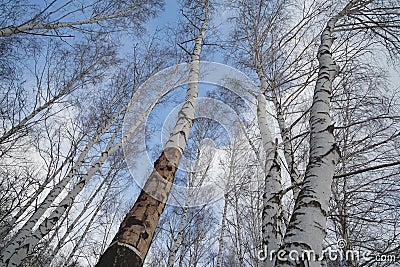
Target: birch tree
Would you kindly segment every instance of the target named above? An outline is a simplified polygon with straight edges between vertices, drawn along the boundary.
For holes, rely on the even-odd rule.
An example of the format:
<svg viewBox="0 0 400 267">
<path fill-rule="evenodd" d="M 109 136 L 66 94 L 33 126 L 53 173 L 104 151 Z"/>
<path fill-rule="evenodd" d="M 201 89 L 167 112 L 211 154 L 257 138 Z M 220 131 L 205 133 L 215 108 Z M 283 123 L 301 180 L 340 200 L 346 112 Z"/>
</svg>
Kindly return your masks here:
<svg viewBox="0 0 400 267">
<path fill-rule="evenodd" d="M 285 236 L 283 248 L 286 253 L 289 251 L 298 251 L 296 259 L 285 258 L 285 260 L 280 259 L 278 266 L 295 266 L 299 264 L 308 264 L 311 266 L 319 266 L 320 264 L 322 249 L 322 241 L 326 234 L 326 219 L 329 211 L 328 207 L 329 197 L 331 190 L 332 179 L 339 156 L 339 151 L 334 139 L 333 132 L 334 127 L 331 123 L 330 112 L 330 102 L 332 91 L 332 86 L 333 80 L 337 74 L 339 68 L 333 60 L 332 55 L 333 33 L 339 20 L 347 17 L 352 17 L 362 10 L 369 10 L 368 5 L 373 1 L 350 1 L 344 8 L 330 19 L 328 21 L 324 30 L 321 35 L 321 42 L 318 53 L 319 66 L 319 72 L 317 82 L 315 87 L 313 103 L 311 110 L 310 124 L 311 128 L 310 139 L 310 157 L 303 185 L 296 201 L 295 209 L 288 226 Z M 315 255 L 304 256 L 304 250 L 310 250 L 314 251 Z M 386 30 L 390 30 L 390 26 Z"/>
<path fill-rule="evenodd" d="M 198 197 L 196 187 L 202 187 L 203 184 L 207 182 L 207 179 L 210 175 L 210 171 L 214 162 L 214 157 L 213 148 L 209 148 L 207 143 L 203 141 L 207 139 L 216 140 L 221 133 L 218 131 L 218 127 L 207 119 L 201 118 L 195 119 L 191 134 L 188 141 L 187 147 L 184 154 L 186 159 L 189 159 L 195 161 L 192 163 L 188 163 L 189 166 L 185 166 L 187 179 L 188 191 L 183 207 L 177 207 L 180 212 L 180 221 L 176 233 L 172 232 L 172 245 L 170 246 L 167 264 L 168 267 L 173 267 L 178 257 L 179 250 L 187 252 L 188 248 L 182 245 L 187 245 L 187 233 L 192 230 L 188 227 L 192 224 L 193 219 L 191 215 L 203 207 L 197 207 L 191 208 L 190 206 L 194 198 Z"/>
<path fill-rule="evenodd" d="M 297 106 L 295 112 L 302 114 L 298 118 L 289 117 L 286 113 L 294 113 L 290 104 L 285 106 L 285 101 L 291 104 L 290 98 L 298 97 L 312 80 L 313 70 L 309 57 L 310 48 L 314 38 L 307 36 L 306 32 L 310 31 L 311 23 L 316 15 L 305 7 L 292 9 L 304 13 L 298 18 L 289 18 L 289 13 L 291 8 L 288 1 L 260 1 L 256 2 L 238 1 L 234 3 L 235 15 L 234 20 L 238 28 L 234 30 L 232 36 L 233 40 L 240 40 L 240 43 L 233 42 L 233 49 L 242 48 L 234 54 L 238 64 L 255 72 L 259 80 L 260 88 L 257 98 L 257 108 L 258 126 L 260 131 L 265 158 L 261 163 L 265 171 L 263 224 L 262 228 L 263 236 L 263 246 L 266 259 L 265 266 L 273 266 L 272 252 L 277 251 L 281 244 L 283 233 L 285 227 L 282 223 L 282 215 L 289 212 L 289 208 L 283 209 L 281 204 L 283 188 L 281 180 L 281 160 L 277 148 L 282 147 L 285 162 L 282 167 L 289 174 L 292 183 L 293 199 L 297 198 L 301 179 L 296 160 L 296 156 L 292 137 L 296 126 L 301 122 L 301 118 L 307 113 L 307 109 L 299 110 Z M 274 135 L 275 120 L 280 131 L 280 137 Z M 272 108 L 272 116 L 268 116 L 267 107 L 269 103 Z M 282 145 L 278 144 L 280 138 Z M 298 87 L 296 83 L 302 83 Z M 296 36 L 301 36 L 298 40 Z"/>
<path fill-rule="evenodd" d="M 0 31 L 0 37 L 4 37 L 16 34 L 36 34 L 48 36 L 72 36 L 71 33 L 66 33 L 65 29 L 72 31 L 88 32 L 99 31 L 105 32 L 112 29 L 113 30 L 129 29 L 129 27 L 135 27 L 132 30 L 140 31 L 147 19 L 155 16 L 158 11 L 162 8 L 164 3 L 161 1 L 144 1 L 140 0 L 124 1 L 93 1 L 82 4 L 76 1 L 63 2 L 58 0 L 54 0 L 48 3 L 39 3 L 22 4 L 17 1 L 12 1 L 10 10 L 4 9 L 2 17 L 6 19 L 2 23 Z"/>
<path fill-rule="evenodd" d="M 152 240 L 158 221 L 167 201 L 170 185 L 172 183 L 185 147 L 189 132 L 193 122 L 197 96 L 198 92 L 199 62 L 204 38 L 209 18 L 209 2 L 195 2 L 189 2 L 196 8 L 201 10 L 201 25 L 197 26 L 198 30 L 191 56 L 190 68 L 188 81 L 189 83 L 186 97 L 186 101 L 182 107 L 176 125 L 171 134 L 160 157 L 155 163 L 154 170 L 147 181 L 135 204 L 125 218 L 121 225 L 119 230 L 112 243 L 100 259 L 96 266 L 124 265 L 129 266 L 142 266 Z M 149 193 L 159 196 L 161 201 L 154 198 Z"/>
<path fill-rule="evenodd" d="M 121 121 L 126 110 L 126 101 L 132 94 L 132 83 L 124 81 L 122 87 L 117 84 L 111 84 L 117 87 L 115 95 L 107 95 L 109 106 L 105 105 L 104 98 L 103 103 L 105 110 L 99 111 L 104 115 L 99 117 L 99 127 L 95 130 L 93 138 L 85 146 L 71 169 L 49 193 L 45 199 L 21 229 L 17 232 L 12 240 L 6 246 L 3 251 L 3 261 L 9 264 L 17 264 L 30 254 L 35 245 L 44 237 L 49 233 L 68 208 L 74 203 L 74 199 L 81 193 L 85 186 L 100 169 L 110 156 L 115 153 L 122 147 L 122 143 L 139 128 L 145 117 L 151 109 L 151 106 L 142 116 L 137 122 L 135 127 L 123 137 L 119 136 L 120 134 Z M 33 227 L 43 216 L 50 206 L 65 188 L 78 173 L 86 163 L 89 158 L 91 162 L 86 172 L 56 207 L 39 226 L 32 234 L 31 230 Z M 100 146 L 101 151 L 100 155 L 93 154 L 93 150 L 97 148 L 101 142 L 109 142 L 104 146 Z M 159 67 L 159 62 L 156 62 L 155 68 Z M 153 64 L 150 60 L 147 64 Z M 116 79 L 122 78 L 117 75 Z"/>
</svg>

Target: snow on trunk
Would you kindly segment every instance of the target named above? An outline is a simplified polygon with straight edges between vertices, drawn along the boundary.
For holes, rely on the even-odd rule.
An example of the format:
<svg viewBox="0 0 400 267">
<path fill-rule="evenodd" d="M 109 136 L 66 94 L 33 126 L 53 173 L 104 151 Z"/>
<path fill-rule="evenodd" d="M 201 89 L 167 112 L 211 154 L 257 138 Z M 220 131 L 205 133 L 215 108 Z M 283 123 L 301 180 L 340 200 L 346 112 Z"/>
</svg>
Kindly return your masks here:
<svg viewBox="0 0 400 267">
<path fill-rule="evenodd" d="M 292 216 L 288 225 L 283 244 L 282 250 L 286 253 L 284 257 L 281 257 L 277 266 L 321 266 L 322 262 L 317 260 L 321 257 L 323 248 L 322 246 L 323 240 L 326 234 L 326 225 L 328 210 L 328 203 L 331 193 L 331 186 L 336 164 L 339 158 L 339 151 L 334 139 L 333 132 L 334 127 L 331 123 L 330 112 L 330 104 L 332 87 L 332 83 L 338 71 L 338 67 L 333 60 L 331 53 L 331 49 L 333 41 L 332 33 L 334 29 L 335 24 L 340 16 L 337 16 L 330 19 L 321 36 L 321 42 L 318 53 L 319 67 L 319 72 L 317 82 L 315 88 L 310 120 L 311 133 L 310 134 L 310 157 L 305 176 L 303 185 L 299 193 Z"/>
<path fill-rule="evenodd" d="M 192 60 L 190 65 L 188 87 L 185 101 L 178 115 L 178 119 L 164 150 L 154 165 L 154 169 L 144 186 L 136 202 L 132 208 L 128 213 L 121 224 L 119 230 L 108 248 L 99 260 L 96 266 L 101 267 L 119 266 L 136 267 L 143 266 L 144 261 L 150 247 L 157 224 L 164 209 L 184 149 L 193 123 L 198 92 L 198 85 L 200 57 L 209 16 L 208 8 L 208 0 L 204 5 L 204 19 L 199 31 L 192 54 Z"/>
</svg>

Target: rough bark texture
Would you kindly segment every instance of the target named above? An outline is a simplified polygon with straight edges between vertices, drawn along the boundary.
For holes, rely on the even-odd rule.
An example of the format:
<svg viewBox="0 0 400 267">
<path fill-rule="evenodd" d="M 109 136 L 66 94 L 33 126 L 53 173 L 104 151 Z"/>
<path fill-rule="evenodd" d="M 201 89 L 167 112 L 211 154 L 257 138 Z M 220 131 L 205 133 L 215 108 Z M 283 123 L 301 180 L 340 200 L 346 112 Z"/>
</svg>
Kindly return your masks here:
<svg viewBox="0 0 400 267">
<path fill-rule="evenodd" d="M 332 83 L 338 71 L 338 67 L 333 60 L 331 53 L 331 48 L 333 41 L 332 33 L 336 22 L 342 15 L 338 15 L 329 20 L 321 36 L 321 44 L 318 51 L 319 71 L 317 82 L 315 87 L 313 103 L 311 110 L 310 124 L 311 128 L 310 139 L 310 159 L 306 171 L 304 182 L 295 205 L 294 211 L 290 220 L 284 240 L 284 244 L 282 248 L 286 253 L 284 258 L 279 261 L 278 266 L 321 266 L 322 243 L 326 233 L 326 223 L 328 212 L 328 204 L 331 193 L 331 186 L 336 164 L 339 157 L 339 152 L 334 139 L 330 115 L 330 103 L 332 87 Z M 308 256 L 305 252 L 313 250 Z M 289 252 L 292 252 L 292 260 L 289 256 Z"/>
<path fill-rule="evenodd" d="M 270 130 L 269 131 L 266 107 L 267 103 L 264 94 L 260 93 L 257 98 L 258 102 L 257 114 L 259 127 L 261 134 L 263 146 L 266 155 L 265 162 L 265 176 L 263 198 L 262 223 L 262 247 L 267 256 L 263 266 L 273 266 L 273 262 L 270 258 L 270 254 L 272 250 L 277 251 L 281 244 L 282 238 L 280 218 L 281 212 L 281 204 L 280 206 L 281 199 L 279 193 L 281 189 L 281 178 L 279 158 L 276 145 Z M 273 124 L 270 121 L 269 124 Z"/>
<path fill-rule="evenodd" d="M 108 248 L 101 258 L 100 262 L 95 266 L 100 267 L 109 267 L 113 266 L 126 267 L 139 267 L 143 266 L 143 259 L 138 256 L 135 252 L 126 246 L 122 244 L 117 244 L 116 244 Z"/>
<path fill-rule="evenodd" d="M 123 144 L 127 140 L 133 135 L 143 122 L 149 113 L 156 104 L 158 99 L 159 99 L 165 94 L 161 92 L 157 95 L 157 100 L 153 102 L 136 122 L 122 138 L 120 141 L 111 147 L 112 141 L 110 144 L 100 156 L 87 173 L 74 188 L 61 202 L 58 206 L 39 226 L 33 234 L 31 231 L 35 224 L 40 218 L 63 189 L 61 185 L 65 183 L 65 178 L 50 192 L 48 196 L 19 232 L 18 232 L 16 237 L 9 245 L 5 246 L 4 251 L 2 251 L 1 260 L 7 266 L 17 266 L 23 261 L 25 257 L 31 253 L 34 247 L 43 237 L 47 235 L 56 224 L 68 207 L 72 205 L 75 197 L 79 194 L 86 184 L 102 166 L 109 156 L 113 154 L 121 148 Z M 83 153 L 87 153 L 86 149 L 93 144 L 93 139 L 78 159 L 76 164 L 67 177 L 70 180 L 73 174 L 78 170 L 77 165 L 82 163 L 84 158 Z M 98 134 L 104 134 L 105 128 L 99 130 Z M 117 115 L 110 121 L 113 122 L 118 117 Z"/>
<path fill-rule="evenodd" d="M 192 60 L 190 66 L 188 82 L 188 88 L 186 94 L 186 100 L 178 114 L 178 119 L 163 152 L 154 165 L 154 170 L 147 181 L 136 202 L 121 224 L 118 232 L 114 238 L 112 243 L 99 260 L 97 267 L 107 266 L 130 267 L 143 266 L 144 261 L 150 247 L 155 230 L 164 208 L 184 149 L 193 123 L 197 100 L 200 56 L 208 22 L 208 13 L 209 5 L 208 1 L 204 3 L 204 17 L 203 22 L 199 30 L 199 34 L 195 40 L 195 45 L 192 54 Z"/>
<path fill-rule="evenodd" d="M 111 245 L 102 256 L 96 266 L 125 266 L 129 267 L 138 266 L 142 266 L 144 260 L 148 251 L 159 219 L 165 206 L 171 186 L 175 176 L 181 156 L 180 150 L 176 148 L 166 148 L 154 165 L 154 170 L 147 181 L 133 208 L 129 212 L 122 223 L 118 232 L 114 238 Z M 129 250 L 126 244 L 134 247 L 138 251 Z M 136 255 L 132 258 L 132 253 Z M 151 197 L 156 195 L 156 198 Z M 130 252 L 125 254 L 124 252 Z"/>
</svg>

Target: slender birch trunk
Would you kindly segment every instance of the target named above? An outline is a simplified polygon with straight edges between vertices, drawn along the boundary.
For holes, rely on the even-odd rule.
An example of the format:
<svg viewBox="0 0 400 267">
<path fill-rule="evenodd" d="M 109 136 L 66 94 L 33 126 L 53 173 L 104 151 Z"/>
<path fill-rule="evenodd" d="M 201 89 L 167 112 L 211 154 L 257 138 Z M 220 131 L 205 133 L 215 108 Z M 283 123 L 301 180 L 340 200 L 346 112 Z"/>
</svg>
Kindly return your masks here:
<svg viewBox="0 0 400 267">
<path fill-rule="evenodd" d="M 65 241 L 70 233 L 71 233 L 82 217 L 87 211 L 89 208 L 91 204 L 99 194 L 102 189 L 106 183 L 107 181 L 111 184 L 113 180 L 115 177 L 116 173 L 111 174 L 110 171 L 107 176 L 103 180 L 85 204 L 83 208 L 76 217 L 72 223 L 68 226 L 66 231 L 62 238 L 58 241 L 57 245 L 54 249 L 50 257 L 50 258 L 54 258 L 55 256 L 58 252 L 64 245 Z M 106 189 L 106 192 L 108 192 L 110 185 Z M 114 175 L 111 177 L 111 181 L 109 181 L 110 180 L 110 175 Z"/>
<path fill-rule="evenodd" d="M 281 224 L 280 220 L 281 210 L 281 198 L 279 193 L 282 187 L 281 184 L 281 178 L 279 158 L 277 150 L 277 144 L 275 144 L 274 139 L 269 129 L 268 124 L 266 108 L 267 103 L 264 94 L 260 93 L 257 98 L 258 102 L 257 114 L 259 127 L 261 134 L 263 146 L 266 155 L 265 164 L 265 177 L 263 198 L 262 221 L 262 247 L 267 258 L 263 266 L 274 266 L 273 262 L 270 256 L 272 251 L 277 251 L 280 246 L 282 241 Z"/>
<path fill-rule="evenodd" d="M 25 203 L 23 207 L 19 209 L 17 213 L 13 216 L 11 220 L 7 223 L 10 225 L 4 228 L 6 229 L 1 229 L 0 234 L 0 238 L 6 237 L 7 235 L 16 224 L 24 220 L 25 219 L 20 217 L 25 214 L 25 212 L 29 210 L 34 202 L 36 201 L 38 196 L 42 193 L 50 181 L 52 181 L 65 167 L 71 160 L 74 156 L 74 150 L 73 148 L 70 154 L 69 154 L 57 169 L 57 170 L 48 177 L 42 182 L 37 190 L 30 196 L 29 200 Z"/>
<path fill-rule="evenodd" d="M 130 16 L 134 16 L 134 14 L 129 14 L 130 11 L 134 9 L 139 9 L 142 5 L 143 7 L 148 4 L 145 2 L 142 4 L 135 3 L 126 6 L 115 11 L 109 14 L 100 15 L 96 15 L 90 18 L 82 20 L 72 21 L 55 21 L 47 23 L 43 23 L 43 21 L 40 21 L 40 15 L 38 18 L 37 16 L 30 20 L 17 26 L 12 25 L 12 26 L 5 27 L 0 29 L 0 37 L 5 37 L 20 33 L 28 34 L 36 30 L 55 30 L 63 28 L 67 28 L 78 29 L 78 26 L 95 24 L 120 18 L 124 18 Z M 85 13 L 86 9 L 83 5 L 82 8 L 82 13 Z M 65 8 L 71 2 L 71 0 L 64 5 Z M 68 14 L 62 16 L 66 17 Z M 142 12 L 146 12 L 144 9 Z M 48 7 L 50 7 L 51 3 Z"/>
<path fill-rule="evenodd" d="M 62 267 L 68 266 L 68 264 L 72 259 L 75 253 L 79 247 L 89 230 L 95 220 L 95 219 L 103 204 L 107 198 L 109 190 L 112 188 L 112 183 L 115 178 L 117 173 L 114 173 L 110 180 L 108 182 L 108 184 L 104 193 L 101 199 L 93 213 L 83 232 L 80 236 L 80 237 L 69 254 L 69 255 L 63 264 Z M 105 181 L 109 180 L 106 177 L 104 180 Z M 69 232 L 65 233 L 68 234 L 68 233 Z"/>
<path fill-rule="evenodd" d="M 321 36 L 321 42 L 318 53 L 319 67 L 319 72 L 315 88 L 310 120 L 311 131 L 310 136 L 310 157 L 305 176 L 303 185 L 301 189 L 291 218 L 286 233 L 284 240 L 283 249 L 286 253 L 286 258 L 279 261 L 277 266 L 321 266 L 322 246 L 323 240 L 326 234 L 326 224 L 328 212 L 328 204 L 331 193 L 331 186 L 336 164 L 339 158 L 339 150 L 335 142 L 333 132 L 334 127 L 331 122 L 330 113 L 330 104 L 332 89 L 332 83 L 338 71 L 338 67 L 333 60 L 331 50 L 334 38 L 332 36 L 337 20 L 346 15 L 349 10 L 356 1 L 351 1 L 339 14 L 329 20 Z M 294 260 L 287 256 L 289 252 L 298 255 Z M 314 251 L 309 256 L 305 252 L 310 250 Z"/>
<path fill-rule="evenodd" d="M 97 172 L 108 157 L 110 151 L 117 135 L 117 131 L 109 142 L 105 151 L 101 155 L 94 166 L 89 171 L 67 195 L 60 203 L 56 209 L 45 219 L 33 233 L 29 229 L 25 229 L 10 245 L 6 247 L 2 255 L 2 261 L 8 266 L 17 266 L 30 254 L 37 243 L 50 232 L 67 209 L 73 204 L 75 197 L 79 194 L 90 179 Z M 34 228 L 35 224 L 31 222 L 29 222 Z"/>
<path fill-rule="evenodd" d="M 222 265 L 224 253 L 224 245 L 225 247 L 224 238 L 226 228 L 227 212 L 229 203 L 229 188 L 232 184 L 232 181 L 234 177 L 236 168 L 237 157 L 238 155 L 236 154 L 238 149 L 236 146 L 236 140 L 231 140 L 232 144 L 229 162 L 229 167 L 228 174 L 226 178 L 226 184 L 224 196 L 224 203 L 221 221 L 221 228 L 218 241 L 218 247 L 217 262 L 216 266 L 221 267 Z"/>
<path fill-rule="evenodd" d="M 122 138 L 119 142 L 110 148 L 105 150 L 93 165 L 88 172 L 74 188 L 69 194 L 58 206 L 51 214 L 50 216 L 43 221 L 35 232 L 31 234 L 31 230 L 26 230 L 16 239 L 10 244 L 4 247 L 1 256 L 1 262 L 8 266 L 17 266 L 31 252 L 33 248 L 40 240 L 42 238 L 50 232 L 65 211 L 73 202 L 74 197 L 82 190 L 84 186 L 101 167 L 109 156 L 113 154 L 121 148 L 124 142 L 128 140 L 142 124 L 145 119 L 154 107 L 159 99 L 170 91 L 165 92 L 160 92 L 156 99 L 145 111 L 142 115 L 130 129 Z M 43 212 L 44 215 L 45 210 Z"/>
<path fill-rule="evenodd" d="M 226 222 L 228 203 L 228 193 L 225 193 L 224 196 L 224 205 L 223 210 L 221 223 L 221 227 L 219 239 L 218 251 L 217 258 L 217 262 L 216 266 L 219 267 L 223 266 L 222 265 L 224 247 L 225 243 L 224 242 L 224 238 L 226 227 Z"/>
<path fill-rule="evenodd" d="M 175 262 L 177 252 L 183 241 L 184 230 L 186 226 L 187 220 L 188 206 L 184 207 L 182 213 L 181 220 L 178 231 L 177 236 L 173 241 L 173 243 L 169 256 L 168 255 L 167 267 L 173 267 Z"/>
<path fill-rule="evenodd" d="M 243 247 L 244 249 L 242 235 L 245 232 L 243 231 L 239 228 L 242 224 L 242 220 L 241 215 L 239 209 L 239 197 L 240 197 L 236 192 L 235 197 L 235 209 L 236 221 L 236 225 L 239 226 L 238 228 L 235 228 L 236 237 L 237 241 L 237 253 L 239 262 L 239 266 L 244 266 L 244 258 Z"/>
<path fill-rule="evenodd" d="M 154 169 L 144 186 L 136 202 L 121 224 L 119 230 L 113 240 L 109 247 L 101 257 L 96 266 L 101 267 L 121 266 L 132 267 L 138 267 L 143 266 L 144 261 L 150 247 L 157 224 L 163 211 L 184 149 L 193 123 L 198 92 L 199 65 L 201 52 L 208 22 L 209 10 L 208 0 L 204 5 L 204 19 L 199 31 L 192 54 L 192 59 L 189 72 L 189 82 L 185 101 L 178 115 L 178 119 L 164 150 L 154 165 Z M 155 199 L 151 196 L 157 196 Z"/>
<path fill-rule="evenodd" d="M 285 125 L 285 120 L 283 116 L 281 104 L 279 103 L 278 98 L 277 92 L 274 91 L 273 102 L 277 114 L 277 118 L 278 124 L 282 138 L 283 142 L 283 152 L 284 156 L 287 166 L 290 177 L 291 182 L 293 186 L 293 199 L 296 200 L 300 191 L 300 187 L 301 179 L 299 171 L 296 163 L 294 160 L 294 152 L 290 140 L 289 132 Z"/>
<path fill-rule="evenodd" d="M 26 239 L 30 235 L 33 228 L 55 200 L 57 198 L 80 169 L 87 155 L 92 148 L 117 120 L 121 113 L 124 109 L 116 115 L 113 118 L 105 127 L 97 131 L 96 135 L 85 147 L 79 156 L 71 170 L 67 174 L 48 194 L 45 199 L 16 234 L 12 237 L 10 241 L 5 247 L 2 252 L 2 256 L 3 262 L 7 257 L 7 251 L 10 253 L 20 245 L 22 241 Z"/>
</svg>

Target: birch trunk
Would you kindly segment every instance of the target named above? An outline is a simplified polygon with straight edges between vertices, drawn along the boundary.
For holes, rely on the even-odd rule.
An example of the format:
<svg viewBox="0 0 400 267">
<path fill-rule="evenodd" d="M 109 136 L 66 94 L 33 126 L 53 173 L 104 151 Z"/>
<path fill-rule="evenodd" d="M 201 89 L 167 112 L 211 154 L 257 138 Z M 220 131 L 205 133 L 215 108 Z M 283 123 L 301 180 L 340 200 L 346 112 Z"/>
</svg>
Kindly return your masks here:
<svg viewBox="0 0 400 267">
<path fill-rule="evenodd" d="M 71 152 L 65 159 L 57 169 L 54 173 L 47 177 L 44 182 L 40 184 L 39 188 L 38 188 L 24 205 L 12 218 L 8 223 L 8 226 L 1 230 L 0 233 L 0 238 L 6 237 L 7 235 L 16 224 L 24 220 L 25 219 L 20 217 L 25 214 L 36 200 L 37 200 L 38 196 L 43 192 L 46 187 L 65 167 L 71 160 L 74 156 L 74 151 L 71 151 Z"/>
<path fill-rule="evenodd" d="M 66 231 L 62 238 L 58 241 L 57 245 L 54 249 L 50 257 L 50 258 L 54 258 L 58 251 L 63 247 L 68 236 L 71 233 L 82 217 L 87 211 L 92 203 L 98 195 L 108 180 L 109 184 L 106 190 L 107 193 L 108 191 L 110 186 L 116 174 L 112 174 L 109 172 L 107 176 L 103 180 L 92 195 L 85 204 L 83 208 L 76 217 L 72 223 L 68 226 Z M 113 175 L 110 180 L 110 175 Z"/>
<path fill-rule="evenodd" d="M 38 22 L 40 21 L 40 17 L 34 18 L 28 21 L 17 26 L 10 26 L 0 29 L 0 37 L 4 37 L 9 36 L 14 34 L 23 33 L 27 34 L 32 31 L 39 30 L 56 30 L 61 28 L 65 28 L 78 29 L 78 26 L 94 24 L 98 24 L 103 22 L 120 18 L 124 18 L 129 16 L 133 16 L 133 14 L 129 14 L 129 11 L 133 9 L 138 9 L 147 4 L 145 1 L 144 4 L 136 3 L 128 5 L 113 12 L 109 14 L 100 15 L 94 16 L 88 19 L 83 20 L 63 22 L 60 21 L 45 23 Z M 82 6 L 82 13 L 87 12 L 86 7 Z M 69 2 L 64 5 L 64 7 L 68 6 Z M 61 17 L 67 17 L 68 13 L 66 14 Z M 146 10 L 141 11 L 146 13 Z"/>
<path fill-rule="evenodd" d="M 118 118 L 120 114 L 118 113 L 105 127 L 99 130 L 94 138 L 86 145 L 84 149 L 79 156 L 76 162 L 72 168 L 64 178 L 49 192 L 45 199 L 27 221 L 20 229 L 11 239 L 2 252 L 2 260 L 7 259 L 8 255 L 14 251 L 21 243 L 24 240 L 30 235 L 32 230 L 36 224 L 48 209 L 55 200 L 65 188 L 75 175 L 83 164 L 86 157 L 89 152 L 93 146 L 97 143 L 101 136 L 107 132 L 112 125 Z"/>
<path fill-rule="evenodd" d="M 184 149 L 193 123 L 198 92 L 198 86 L 200 55 L 202 49 L 204 36 L 208 22 L 209 10 L 208 1 L 205 4 L 205 16 L 198 35 L 195 41 L 189 73 L 189 82 L 186 96 L 186 100 L 178 114 L 178 119 L 164 150 L 154 165 L 154 169 L 144 186 L 136 202 L 121 224 L 119 230 L 108 248 L 99 260 L 96 267 L 108 267 L 115 266 L 138 267 L 143 266 L 144 261 L 150 247 L 157 224 L 163 211 Z"/>
<path fill-rule="evenodd" d="M 181 220 L 177 235 L 177 236 L 173 241 L 173 243 L 170 254 L 169 254 L 167 263 L 167 267 L 173 267 L 175 262 L 177 252 L 183 241 L 184 230 L 186 226 L 187 220 L 188 207 L 187 206 L 183 208 Z M 187 203 L 189 202 L 188 200 Z"/>
<path fill-rule="evenodd" d="M 224 205 L 223 209 L 221 225 L 221 229 L 220 233 L 218 249 L 217 262 L 216 266 L 219 267 L 223 266 L 222 265 L 224 246 L 224 238 L 226 227 L 226 222 L 228 203 L 228 195 L 229 194 L 225 193 L 224 198 Z"/>
<path fill-rule="evenodd" d="M 266 266 L 273 266 L 273 262 L 270 258 L 271 251 L 277 251 L 280 246 L 282 241 L 282 237 L 280 221 L 281 209 L 280 201 L 281 179 L 279 158 L 276 144 L 274 144 L 273 137 L 269 129 L 268 124 L 266 107 L 267 103 L 264 94 L 260 93 L 257 98 L 258 102 L 257 117 L 262 139 L 263 146 L 266 155 L 265 164 L 265 177 L 263 198 L 262 221 L 262 247 L 267 258 L 263 265 Z"/>
<path fill-rule="evenodd" d="M 33 233 L 28 229 L 24 228 L 24 230 L 10 245 L 6 247 L 2 256 L 2 261 L 8 266 L 18 266 L 32 251 L 36 244 L 51 231 L 61 217 L 69 207 L 73 204 L 75 197 L 79 194 L 90 179 L 97 172 L 108 157 L 110 151 L 114 140 L 117 135 L 117 131 L 109 142 L 105 153 L 104 151 L 96 163 L 89 171 L 60 203 L 56 209 L 45 219 Z M 30 221 L 27 222 L 32 228 L 37 224 Z M 47 210 L 46 208 L 43 213 Z"/>
<path fill-rule="evenodd" d="M 278 124 L 282 138 L 283 142 L 283 152 L 284 156 L 287 166 L 293 188 L 293 199 L 296 200 L 300 191 L 299 185 L 301 182 L 301 178 L 299 173 L 298 168 L 294 160 L 294 154 L 290 140 L 289 132 L 285 125 L 285 120 L 283 116 L 282 109 L 281 105 L 278 100 L 277 92 L 274 91 L 273 94 L 274 94 L 273 101 L 276 111 Z"/>
<path fill-rule="evenodd" d="M 346 14 L 347 6 L 342 12 L 329 20 L 321 36 L 321 42 L 318 53 L 319 67 L 319 72 L 317 82 L 315 88 L 310 120 L 311 131 L 310 136 L 310 157 L 305 176 L 304 183 L 301 189 L 291 218 L 285 235 L 283 249 L 286 254 L 286 258 L 279 260 L 278 266 L 321 266 L 322 245 L 326 232 L 326 224 L 328 212 L 328 203 L 331 193 L 331 186 L 336 164 L 339 158 L 339 151 L 334 139 L 333 132 L 334 127 L 331 123 L 330 112 L 330 103 L 332 88 L 332 83 L 338 71 L 338 67 L 333 60 L 331 53 L 333 38 L 332 34 L 336 23 L 340 18 Z M 289 252 L 299 256 L 293 257 L 288 257 Z M 307 250 L 312 250 L 311 256 L 306 254 Z"/>
<path fill-rule="evenodd" d="M 88 232 L 93 223 L 94 222 L 97 215 L 106 199 L 108 195 L 109 190 L 112 188 L 112 183 L 116 176 L 116 173 L 114 173 L 110 180 L 104 193 L 103 196 L 97 206 L 92 215 L 83 232 L 77 242 L 74 246 L 68 257 L 64 263 L 63 263 L 62 267 L 66 267 L 71 260 L 77 250 Z M 108 180 L 107 177 L 104 181 Z M 68 233 L 69 232 L 65 233 L 68 234 Z"/>
<path fill-rule="evenodd" d="M 244 243 L 242 238 L 242 234 L 245 232 L 240 229 L 241 228 L 235 228 L 236 237 L 237 241 L 237 253 L 239 262 L 239 266 L 244 266 L 244 252 L 243 254 Z M 235 194 L 235 211 L 236 221 L 236 225 L 239 226 L 243 225 L 242 222 L 242 220 L 239 208 L 239 197 L 241 197 L 237 194 Z"/>
<path fill-rule="evenodd" d="M 84 186 L 101 167 L 109 156 L 113 154 L 121 148 L 124 142 L 130 138 L 141 125 L 147 116 L 155 106 L 159 99 L 169 92 L 160 92 L 156 99 L 143 113 L 143 114 L 123 137 L 119 142 L 110 148 L 105 150 L 93 165 L 86 175 L 81 180 L 77 185 L 69 194 L 58 206 L 47 219 L 42 222 L 38 229 L 33 233 L 27 230 L 10 244 L 6 246 L 2 252 L 1 258 L 1 262 L 8 266 L 17 266 L 31 252 L 33 248 L 43 237 L 49 233 L 65 211 L 73 202 L 74 197 L 82 190 Z M 36 223 L 31 226 L 33 228 Z M 43 210 L 44 215 L 45 210 Z"/>
</svg>

